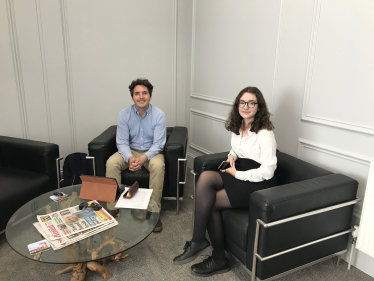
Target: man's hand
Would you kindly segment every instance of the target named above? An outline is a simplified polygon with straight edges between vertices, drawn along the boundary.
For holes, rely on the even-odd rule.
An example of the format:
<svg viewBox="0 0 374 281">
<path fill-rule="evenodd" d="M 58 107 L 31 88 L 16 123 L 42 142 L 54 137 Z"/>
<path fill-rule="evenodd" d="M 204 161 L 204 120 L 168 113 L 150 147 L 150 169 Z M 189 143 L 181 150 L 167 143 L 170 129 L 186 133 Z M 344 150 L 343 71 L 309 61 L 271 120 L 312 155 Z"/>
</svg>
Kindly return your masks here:
<svg viewBox="0 0 374 281">
<path fill-rule="evenodd" d="M 135 167 L 136 167 L 135 162 L 136 157 L 132 156 L 130 156 L 128 160 L 129 165 L 129 169 L 130 171 L 134 171 L 136 170 Z"/>
<path fill-rule="evenodd" d="M 133 156 L 129 157 L 129 170 L 131 171 L 135 171 L 140 170 L 145 161 L 149 160 L 148 159 L 146 155 L 143 155 L 139 157 L 135 157 Z"/>
</svg>

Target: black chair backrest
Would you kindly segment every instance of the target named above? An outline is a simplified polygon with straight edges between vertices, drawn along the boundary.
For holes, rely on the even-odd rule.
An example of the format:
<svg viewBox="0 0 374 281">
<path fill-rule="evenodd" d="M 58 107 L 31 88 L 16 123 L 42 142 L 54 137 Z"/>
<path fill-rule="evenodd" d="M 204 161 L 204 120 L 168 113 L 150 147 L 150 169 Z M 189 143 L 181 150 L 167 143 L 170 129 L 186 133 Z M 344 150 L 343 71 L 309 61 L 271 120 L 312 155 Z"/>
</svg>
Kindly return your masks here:
<svg viewBox="0 0 374 281">
<path fill-rule="evenodd" d="M 296 182 L 305 180 L 330 174 L 332 174 L 332 172 L 319 167 L 284 153 L 277 151 L 277 167 L 276 171 L 277 181 L 277 185 L 281 185 Z"/>
<path fill-rule="evenodd" d="M 85 153 L 81 153 L 77 152 L 79 153 L 73 153 L 68 155 L 66 158 L 64 162 L 63 169 L 63 181 L 62 186 L 69 186 L 79 184 L 83 183 L 82 182 L 80 178 L 80 175 L 84 174 L 85 175 L 92 175 L 92 168 L 90 164 L 86 158 L 87 154 Z"/>
</svg>

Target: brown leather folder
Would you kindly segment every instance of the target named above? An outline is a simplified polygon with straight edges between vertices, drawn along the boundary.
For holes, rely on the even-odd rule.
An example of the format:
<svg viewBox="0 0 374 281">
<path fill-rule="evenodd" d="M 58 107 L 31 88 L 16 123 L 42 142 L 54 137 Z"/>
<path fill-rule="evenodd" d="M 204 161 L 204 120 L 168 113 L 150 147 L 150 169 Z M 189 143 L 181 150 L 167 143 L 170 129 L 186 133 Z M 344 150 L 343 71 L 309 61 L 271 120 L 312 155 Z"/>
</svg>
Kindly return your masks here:
<svg viewBox="0 0 374 281">
<path fill-rule="evenodd" d="M 115 202 L 117 190 L 118 185 L 116 179 L 112 178 L 99 177 L 95 176 L 81 175 L 80 177 L 82 181 L 81 189 L 79 197 L 81 199 L 94 200 L 106 202 Z"/>
</svg>

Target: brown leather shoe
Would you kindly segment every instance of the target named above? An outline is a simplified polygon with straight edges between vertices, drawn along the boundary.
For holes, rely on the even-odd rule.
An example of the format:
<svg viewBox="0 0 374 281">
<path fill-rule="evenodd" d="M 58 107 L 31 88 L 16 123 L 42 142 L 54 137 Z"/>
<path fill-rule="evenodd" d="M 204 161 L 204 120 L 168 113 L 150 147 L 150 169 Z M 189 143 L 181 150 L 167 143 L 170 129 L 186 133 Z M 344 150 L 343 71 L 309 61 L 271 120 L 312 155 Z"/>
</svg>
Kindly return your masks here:
<svg viewBox="0 0 374 281">
<path fill-rule="evenodd" d="M 159 219 L 153 231 L 154 232 L 161 232 L 163 230 L 163 226 L 161 220 Z"/>
</svg>

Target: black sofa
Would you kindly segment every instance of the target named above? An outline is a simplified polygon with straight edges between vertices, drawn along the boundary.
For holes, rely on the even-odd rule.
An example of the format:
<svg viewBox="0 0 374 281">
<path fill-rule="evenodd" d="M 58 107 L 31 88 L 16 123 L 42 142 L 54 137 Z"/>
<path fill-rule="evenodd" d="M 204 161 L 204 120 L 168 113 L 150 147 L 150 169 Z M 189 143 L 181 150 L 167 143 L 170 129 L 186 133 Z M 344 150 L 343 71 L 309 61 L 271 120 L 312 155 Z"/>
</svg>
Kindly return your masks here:
<svg viewBox="0 0 374 281">
<path fill-rule="evenodd" d="M 8 221 L 15 211 L 30 200 L 42 194 L 52 190 L 57 189 L 58 185 L 56 163 L 56 159 L 59 158 L 59 147 L 55 144 L 29 140 L 9 137 L 4 136 L 0 136 L 0 211 L 1 215 L 0 220 L 0 230 L 4 230 Z"/>
<path fill-rule="evenodd" d="M 252 280 L 272 280 L 301 268 L 334 256 L 339 256 L 346 251 L 349 235 L 352 230 L 350 225 L 354 204 L 358 201 L 356 197 L 358 181 L 341 174 L 336 174 L 281 152 L 277 151 L 277 157 L 278 161 L 276 173 L 278 186 L 255 192 L 250 197 L 250 210 L 234 209 L 222 210 L 222 217 L 224 226 L 226 250 L 232 254 L 251 271 Z M 194 164 L 195 183 L 204 170 L 217 170 L 218 165 L 227 158 L 228 152 L 195 157 Z"/>
<path fill-rule="evenodd" d="M 164 148 L 165 166 L 165 172 L 163 192 L 163 197 L 176 198 L 179 194 L 179 198 L 183 198 L 183 187 L 182 183 L 185 179 L 186 167 L 186 154 L 188 138 L 188 132 L 186 127 L 177 127 L 167 127 L 167 140 Z M 97 176 L 105 176 L 106 172 L 106 162 L 111 155 L 117 152 L 116 141 L 116 136 L 117 126 L 114 125 L 110 127 L 88 144 L 89 157 L 94 157 L 95 161 L 95 170 Z M 121 184 L 131 185 L 136 181 L 138 181 L 140 188 L 149 188 L 149 171 L 143 167 L 138 171 L 132 172 L 127 169 L 121 173 Z M 179 212 L 179 200 L 177 200 L 177 215 Z"/>
</svg>

